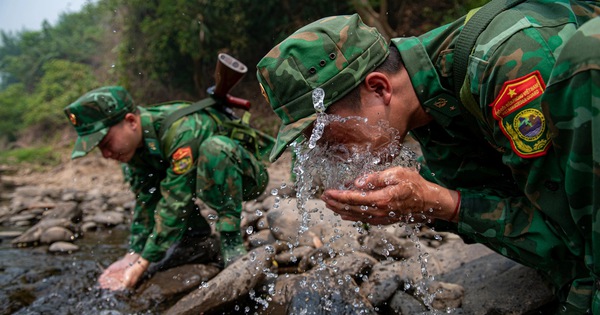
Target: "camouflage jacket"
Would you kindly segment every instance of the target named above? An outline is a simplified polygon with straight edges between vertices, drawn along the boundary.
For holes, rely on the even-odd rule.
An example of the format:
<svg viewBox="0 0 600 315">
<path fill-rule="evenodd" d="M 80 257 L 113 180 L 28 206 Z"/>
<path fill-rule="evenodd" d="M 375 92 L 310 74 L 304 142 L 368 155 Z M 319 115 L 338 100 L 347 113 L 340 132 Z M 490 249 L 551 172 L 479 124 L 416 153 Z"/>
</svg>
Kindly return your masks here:
<svg viewBox="0 0 600 315">
<path fill-rule="evenodd" d="M 150 261 L 158 261 L 163 257 L 168 248 L 181 238 L 188 228 L 210 234 L 210 226 L 195 208 L 193 199 L 196 191 L 196 174 L 190 160 L 176 158 L 193 141 L 200 142 L 218 132 L 218 127 L 207 111 L 226 119 L 223 114 L 213 109 L 208 109 L 195 113 L 177 121 L 159 139 L 158 134 L 163 119 L 176 110 L 189 104 L 184 102 L 150 107 L 138 107 L 140 111 L 145 145 L 138 149 L 134 157 L 127 165 L 128 175 L 132 190 L 136 195 L 136 202 L 131 229 L 130 249 L 137 252 Z"/>
<path fill-rule="evenodd" d="M 600 273 L 583 257 L 591 253 L 600 258 L 600 247 L 592 248 L 574 213 L 579 207 L 572 202 L 568 185 L 575 179 L 566 179 L 563 158 L 564 151 L 557 150 L 550 127 L 552 118 L 542 106 L 542 98 L 558 56 L 567 41 L 583 23 L 600 13 L 599 1 L 538 0 L 526 2 L 498 15 L 481 34 L 476 43 L 467 67 L 467 77 L 460 96 L 454 94 L 454 85 L 463 83 L 453 81 L 453 54 L 457 37 L 461 32 L 465 18 L 433 30 L 419 37 L 393 39 L 392 43 L 398 48 L 422 106 L 433 116 L 434 122 L 410 132 L 421 144 L 423 155 L 422 176 L 450 188 L 462 191 L 459 222 L 457 226 L 449 226 L 468 240 L 482 243 L 508 257 L 546 273 L 558 288 L 568 287 L 575 279 L 593 279 Z M 582 309 L 589 309 L 589 301 L 577 304 Z M 584 199 L 593 202 L 589 195 Z"/>
</svg>

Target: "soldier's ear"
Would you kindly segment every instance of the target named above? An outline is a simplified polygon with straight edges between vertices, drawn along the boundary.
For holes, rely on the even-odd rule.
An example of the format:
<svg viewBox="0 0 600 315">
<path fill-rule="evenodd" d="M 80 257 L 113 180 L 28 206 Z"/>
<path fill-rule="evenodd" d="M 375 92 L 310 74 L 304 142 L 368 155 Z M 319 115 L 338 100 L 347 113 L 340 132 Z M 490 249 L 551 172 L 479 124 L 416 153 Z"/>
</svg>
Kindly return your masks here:
<svg viewBox="0 0 600 315">
<path fill-rule="evenodd" d="M 381 72 L 377 72 L 375 71 L 368 74 L 365 78 L 363 84 L 366 91 L 370 93 L 374 93 L 376 97 L 381 99 L 382 102 L 386 105 L 390 103 L 392 92 L 393 91 L 391 82 L 388 76 Z"/>
<path fill-rule="evenodd" d="M 138 116 L 133 113 L 127 113 L 124 118 L 124 122 L 134 130 L 136 130 L 137 129 L 139 125 L 139 121 Z"/>
</svg>

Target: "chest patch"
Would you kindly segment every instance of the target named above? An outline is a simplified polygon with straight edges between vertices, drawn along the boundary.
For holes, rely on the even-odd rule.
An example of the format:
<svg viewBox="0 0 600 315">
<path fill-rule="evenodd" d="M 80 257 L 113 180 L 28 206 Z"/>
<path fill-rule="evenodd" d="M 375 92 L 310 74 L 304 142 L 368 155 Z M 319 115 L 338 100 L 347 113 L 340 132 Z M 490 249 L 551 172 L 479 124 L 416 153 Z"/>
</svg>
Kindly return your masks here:
<svg viewBox="0 0 600 315">
<path fill-rule="evenodd" d="M 494 118 L 498 121 L 500 128 L 504 134 L 510 141 L 513 151 L 522 158 L 531 158 L 545 155 L 550 145 L 550 136 L 544 116 L 538 106 L 529 105 L 532 101 L 542 96 L 545 89 L 545 84 L 539 72 L 535 71 L 527 75 L 504 83 L 502 90 L 491 105 Z"/>
<path fill-rule="evenodd" d="M 188 146 L 177 149 L 172 156 L 172 169 L 175 174 L 182 174 L 190 170 L 193 165 L 193 157 L 191 148 Z"/>
</svg>

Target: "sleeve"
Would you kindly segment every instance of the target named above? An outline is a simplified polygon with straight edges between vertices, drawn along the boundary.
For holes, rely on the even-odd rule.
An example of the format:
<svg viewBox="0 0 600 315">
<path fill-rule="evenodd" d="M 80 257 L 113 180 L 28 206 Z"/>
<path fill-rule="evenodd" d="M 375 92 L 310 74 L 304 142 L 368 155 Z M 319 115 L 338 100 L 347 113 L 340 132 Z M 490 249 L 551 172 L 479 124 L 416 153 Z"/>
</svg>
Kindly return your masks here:
<svg viewBox="0 0 600 315">
<path fill-rule="evenodd" d="M 485 244 L 506 256 L 532 267 L 548 271 L 558 285 L 562 285 L 564 274 L 569 274 L 568 269 L 573 267 L 579 244 L 573 244 L 568 233 L 576 227 L 563 222 L 566 199 L 564 192 L 564 178 L 558 162 L 553 152 L 547 118 L 542 112 L 541 97 L 554 62 L 554 48 L 544 39 L 559 30 L 527 28 L 516 33 L 498 47 L 487 60 L 472 58 L 476 71 L 471 74 L 471 92 L 478 101 L 483 119 L 480 123 L 488 142 L 492 143 L 502 155 L 502 163 L 508 167 L 520 193 L 516 195 L 496 188 L 493 182 L 479 189 L 459 189 L 462 195 L 458 231 L 472 239 Z M 556 267 L 556 259 L 573 262 Z"/>
<path fill-rule="evenodd" d="M 570 212 L 568 218 L 577 224 L 578 230 L 571 233 L 582 236 L 585 246 L 581 253 L 588 271 L 587 279 L 583 278 L 583 272 L 573 285 L 570 294 L 581 294 L 587 292 L 578 286 L 585 282 L 593 284 L 593 280 L 597 281 L 600 274 L 600 244 L 597 237 L 600 230 L 600 223 L 597 219 L 600 206 L 600 129 L 600 56 L 600 18 L 596 18 L 583 25 L 569 41 L 562 51 L 552 75 L 543 104 L 545 112 L 551 119 L 555 149 L 560 159 L 560 166 L 565 175 L 565 188 Z M 600 294 L 596 288 L 594 294 L 595 309 L 598 309 Z"/>
<path fill-rule="evenodd" d="M 166 141 L 167 145 L 165 150 L 170 161 L 165 177 L 160 183 L 159 191 L 155 192 L 160 196 L 154 212 L 154 227 L 150 236 L 146 240 L 141 256 L 152 262 L 162 259 L 169 248 L 175 243 L 181 239 L 189 224 L 194 207 L 194 200 L 196 185 L 196 170 L 195 165 L 197 161 L 196 148 L 210 132 L 204 126 L 203 119 L 201 114 L 186 116 L 171 126 L 160 141 Z"/>
<path fill-rule="evenodd" d="M 130 241 L 129 246 L 132 251 L 139 253 L 143 251 L 146 242 L 152 232 L 152 228 L 154 225 L 154 210 L 160 199 L 160 195 L 157 192 L 160 182 L 155 178 L 148 176 L 154 172 L 144 168 L 129 166 L 123 169 L 124 174 L 130 185 L 132 191 L 136 197 L 136 202 L 133 211 L 131 228 L 130 229 Z"/>
</svg>

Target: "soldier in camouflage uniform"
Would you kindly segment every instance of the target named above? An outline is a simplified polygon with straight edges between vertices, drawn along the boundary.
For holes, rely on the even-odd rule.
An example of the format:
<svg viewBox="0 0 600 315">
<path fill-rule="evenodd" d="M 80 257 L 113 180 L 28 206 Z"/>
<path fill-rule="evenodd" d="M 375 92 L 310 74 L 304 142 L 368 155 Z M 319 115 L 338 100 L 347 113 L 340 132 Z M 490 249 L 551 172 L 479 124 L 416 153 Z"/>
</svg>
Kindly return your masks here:
<svg viewBox="0 0 600 315">
<path fill-rule="evenodd" d="M 218 261 L 219 247 L 211 235 L 211 227 L 194 202 L 197 197 L 217 212 L 216 230 L 220 232 L 220 252 L 225 266 L 246 252 L 240 230 L 240 217 L 243 200 L 253 199 L 263 192 L 268 181 L 268 174 L 259 158 L 247 150 L 237 141 L 223 135 L 221 122 L 228 120 L 228 116 L 216 106 L 211 106 L 178 119 L 161 134 L 159 130 L 168 115 L 191 104 L 184 102 L 175 102 L 146 107 L 135 106 L 130 94 L 120 86 L 107 86 L 89 92 L 65 108 L 65 112 L 79 136 L 72 154 L 73 159 L 84 156 L 96 146 L 101 150 L 103 157 L 126 163 L 126 173 L 136 198 L 131 227 L 130 252 L 106 269 L 99 279 L 101 287 L 115 290 L 133 287 L 146 271 L 169 268 L 179 264 Z"/>
<path fill-rule="evenodd" d="M 426 214 L 436 229 L 456 232 L 469 242 L 480 242 L 503 255 L 544 272 L 556 289 L 558 312 L 578 314 L 588 312 L 600 314 L 599 272 L 600 246 L 595 240 L 600 227 L 595 221 L 598 207 L 598 149 L 593 137 L 600 106 L 598 18 L 590 20 L 600 12 L 599 2 L 555 0 L 551 1 L 528 1 L 497 15 L 479 36 L 469 59 L 464 83 L 454 81 L 453 65 L 456 40 L 464 25 L 466 17 L 416 37 L 392 39 L 390 46 L 376 30 L 363 24 L 358 15 L 325 18 L 301 28 L 269 52 L 257 65 L 257 74 L 263 94 L 283 122 L 270 158 L 276 160 L 290 143 L 302 136 L 309 137 L 317 115 L 310 96 L 315 88 L 324 89 L 326 114 L 344 117 L 367 117 L 366 122 L 341 123 L 336 120 L 326 126 L 320 141 L 322 145 L 342 144 L 353 150 L 386 139 L 386 129 L 373 132 L 381 119 L 400 132 L 400 142 L 409 132 L 420 144 L 423 155 L 419 172 L 400 167 L 358 177 L 352 190 L 325 190 L 322 197 L 327 206 L 345 219 L 380 224 L 397 222 L 415 214 Z M 460 95 L 455 94 L 455 83 L 463 86 Z"/>
</svg>

